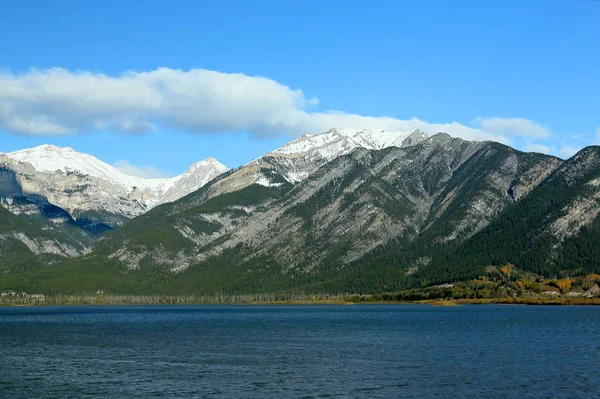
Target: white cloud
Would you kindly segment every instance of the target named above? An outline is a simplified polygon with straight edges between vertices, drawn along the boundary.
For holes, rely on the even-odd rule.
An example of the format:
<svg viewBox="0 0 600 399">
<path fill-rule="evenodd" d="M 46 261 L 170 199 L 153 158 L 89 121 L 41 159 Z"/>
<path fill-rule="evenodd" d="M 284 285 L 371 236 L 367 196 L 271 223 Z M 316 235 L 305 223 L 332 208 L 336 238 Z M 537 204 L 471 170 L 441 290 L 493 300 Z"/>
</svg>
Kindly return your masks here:
<svg viewBox="0 0 600 399">
<path fill-rule="evenodd" d="M 164 178 L 173 177 L 173 175 L 159 170 L 153 167 L 149 166 L 143 166 L 139 167 L 132 164 L 126 160 L 121 160 L 114 163 L 113 166 L 119 171 L 128 175 L 145 178 Z"/>
<path fill-rule="evenodd" d="M 500 135 L 525 137 L 532 138 L 546 138 L 551 135 L 550 130 L 546 127 L 538 123 L 522 118 L 501 118 L 497 117 L 491 118 L 486 118 L 478 117 L 474 121 L 478 128 L 484 131 Z"/>
<path fill-rule="evenodd" d="M 579 151 L 581 149 L 571 146 L 567 145 L 563 145 L 559 150 L 559 154 L 560 156 L 565 158 L 569 158 Z"/>
<path fill-rule="evenodd" d="M 524 150 L 527 152 L 534 152 L 546 154 L 550 153 L 551 149 L 552 148 L 542 144 L 530 143 L 525 146 Z"/>
<path fill-rule="evenodd" d="M 500 128 L 496 118 L 481 121 L 481 128 L 475 128 L 456 123 L 429 123 L 415 118 L 407 120 L 385 117 L 364 116 L 337 111 L 311 112 L 308 108 L 318 105 L 318 99 L 306 97 L 301 90 L 292 89 L 268 78 L 198 69 L 186 71 L 162 68 L 147 72 L 130 71 L 115 77 L 84 71 L 74 72 L 59 68 L 43 70 L 31 70 L 25 74 L 0 73 L 0 129 L 23 135 L 60 135 L 88 133 L 105 130 L 127 134 L 138 134 L 165 126 L 203 134 L 246 131 L 262 137 L 285 136 L 293 137 L 306 132 L 317 133 L 333 128 L 356 128 L 377 127 L 398 130 L 420 129 L 429 134 L 434 134 L 442 131 L 464 139 L 492 140 L 508 143 L 510 135 L 521 133 Z M 518 120 L 526 124 L 527 120 Z"/>
</svg>

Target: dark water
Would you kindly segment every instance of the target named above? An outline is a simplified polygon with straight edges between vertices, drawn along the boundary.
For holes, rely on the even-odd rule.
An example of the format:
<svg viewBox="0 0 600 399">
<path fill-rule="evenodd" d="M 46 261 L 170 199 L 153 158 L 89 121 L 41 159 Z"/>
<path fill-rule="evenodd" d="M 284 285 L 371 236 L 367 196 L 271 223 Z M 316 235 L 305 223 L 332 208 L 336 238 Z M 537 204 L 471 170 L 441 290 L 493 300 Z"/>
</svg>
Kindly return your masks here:
<svg viewBox="0 0 600 399">
<path fill-rule="evenodd" d="M 292 306 L 68 307 L 0 308 L 0 398 L 67 398 L 71 397 L 124 398 L 164 397 L 169 398 L 387 398 L 406 397 L 423 398 L 540 397 L 583 398 L 600 397 L 600 307 L 469 306 L 444 308 L 424 306 L 394 305 L 390 306 Z"/>
</svg>

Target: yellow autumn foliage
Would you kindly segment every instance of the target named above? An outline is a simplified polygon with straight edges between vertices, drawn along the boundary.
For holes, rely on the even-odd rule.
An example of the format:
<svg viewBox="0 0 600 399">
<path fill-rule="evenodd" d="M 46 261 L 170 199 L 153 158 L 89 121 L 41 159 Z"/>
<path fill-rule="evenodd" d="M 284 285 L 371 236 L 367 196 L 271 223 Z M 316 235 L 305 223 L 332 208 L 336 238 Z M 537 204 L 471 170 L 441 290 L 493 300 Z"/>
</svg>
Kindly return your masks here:
<svg viewBox="0 0 600 399">
<path fill-rule="evenodd" d="M 561 279 L 553 282 L 553 285 L 557 287 L 562 293 L 564 293 L 568 292 L 571 287 L 573 283 L 573 280 L 569 279 Z"/>
<path fill-rule="evenodd" d="M 515 283 L 519 289 L 523 290 L 526 289 L 530 288 L 532 286 L 533 282 L 529 280 L 522 278 L 516 281 L 515 282 Z"/>
<path fill-rule="evenodd" d="M 515 267 L 516 266 L 510 263 L 508 263 L 506 264 L 499 269 L 506 275 L 509 277 L 512 271 Z"/>
</svg>

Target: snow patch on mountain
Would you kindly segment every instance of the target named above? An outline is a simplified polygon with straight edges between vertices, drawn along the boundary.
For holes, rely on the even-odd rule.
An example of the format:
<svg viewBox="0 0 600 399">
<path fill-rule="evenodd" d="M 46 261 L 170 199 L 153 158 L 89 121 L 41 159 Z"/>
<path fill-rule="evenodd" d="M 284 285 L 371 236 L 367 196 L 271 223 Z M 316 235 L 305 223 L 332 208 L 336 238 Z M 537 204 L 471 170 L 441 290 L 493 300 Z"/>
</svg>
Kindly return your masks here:
<svg viewBox="0 0 600 399">
<path fill-rule="evenodd" d="M 426 139 L 427 135 L 417 129 L 406 131 L 388 131 L 371 127 L 370 129 L 333 129 L 317 135 L 306 134 L 276 150 L 263 156 L 278 158 L 280 163 L 286 165 L 284 175 L 290 182 L 298 182 L 304 180 L 319 167 L 340 156 L 345 155 L 357 148 L 364 148 L 370 150 L 378 150 L 390 147 L 404 147 L 416 144 Z"/>
<path fill-rule="evenodd" d="M 5 154 L 8 157 L 19 162 L 25 162 L 30 164 L 34 167 L 36 171 L 45 172 L 53 172 L 60 171 L 66 173 L 73 172 L 91 176 L 109 181 L 132 190 L 135 187 L 163 191 L 174 185 L 181 175 L 171 179 L 165 178 L 145 178 L 137 177 L 125 174 L 108 164 L 103 162 L 91 155 L 78 152 L 69 147 L 60 147 L 52 145 L 42 145 L 33 148 L 16 151 Z"/>
<path fill-rule="evenodd" d="M 373 128 L 369 129 L 332 129 L 320 134 L 306 134 L 286 144 L 280 148 L 253 160 L 214 184 L 208 196 L 216 196 L 224 193 L 236 191 L 253 184 L 274 184 L 262 173 L 264 169 L 274 170 L 282 178 L 291 183 L 297 183 L 304 180 L 321 167 L 339 157 L 348 154 L 359 147 L 369 150 L 377 150 L 389 147 L 405 147 L 415 145 L 427 139 L 427 135 L 417 129 L 406 131 L 388 131 L 381 129 Z"/>
<path fill-rule="evenodd" d="M 309 152 L 316 153 L 325 158 L 334 158 L 347 153 L 355 148 L 362 148 L 374 150 L 381 149 L 393 146 L 400 147 L 406 146 L 405 140 L 412 137 L 415 144 L 427 138 L 426 134 L 417 129 L 406 131 L 389 131 L 371 128 L 362 130 L 352 129 L 332 129 L 326 132 L 316 135 L 306 134 L 295 140 L 272 152 L 271 154 L 276 154 L 295 155 Z"/>
<path fill-rule="evenodd" d="M 42 145 L 37 147 L 6 153 L 0 153 L 0 164 L 14 174 L 20 190 L 25 195 L 37 195 L 47 199 L 50 203 L 64 209 L 76 220 L 81 214 L 85 218 L 93 217 L 114 227 L 120 225 L 122 221 L 136 216 L 159 204 L 174 201 L 198 189 L 228 169 L 212 157 L 194 164 L 183 174 L 170 178 L 144 178 L 126 174 L 91 155 L 78 152 L 71 148 L 51 145 Z"/>
<path fill-rule="evenodd" d="M 262 174 L 259 174 L 257 179 L 254 183 L 260 185 L 267 187 L 278 187 L 283 185 L 283 183 L 282 182 L 278 182 L 276 183 L 271 181 L 268 177 L 261 173 Z"/>
<path fill-rule="evenodd" d="M 229 169 L 217 160 L 211 157 L 193 164 L 186 172 L 172 179 L 173 180 L 177 179 L 162 196 L 158 202 L 159 203 L 172 202 L 188 194 L 197 190 L 219 175 L 227 171 Z"/>
</svg>

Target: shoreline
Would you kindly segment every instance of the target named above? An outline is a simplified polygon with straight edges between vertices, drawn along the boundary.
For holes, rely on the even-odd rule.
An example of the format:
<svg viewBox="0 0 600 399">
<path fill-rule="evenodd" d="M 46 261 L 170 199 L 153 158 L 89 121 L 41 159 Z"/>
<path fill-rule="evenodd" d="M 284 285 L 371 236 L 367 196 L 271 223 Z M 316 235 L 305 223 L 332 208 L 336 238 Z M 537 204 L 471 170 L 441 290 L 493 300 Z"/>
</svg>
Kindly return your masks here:
<svg viewBox="0 0 600 399">
<path fill-rule="evenodd" d="M 600 306 L 600 298 L 561 298 L 545 299 L 523 298 L 489 298 L 467 299 L 441 299 L 406 301 L 397 301 L 361 300 L 355 301 L 344 299 L 304 300 L 243 301 L 192 301 L 178 302 L 158 300 L 152 301 L 140 301 L 133 297 L 127 297 L 117 301 L 103 300 L 93 297 L 84 297 L 74 301 L 67 300 L 58 302 L 52 300 L 48 301 L 34 300 L 29 301 L 23 300 L 12 303 L 6 303 L 0 302 L 0 307 L 69 306 L 143 306 L 154 305 L 167 306 L 190 305 L 245 305 L 264 306 L 287 305 L 295 306 L 308 305 L 341 305 L 345 306 L 354 305 L 425 305 L 445 307 L 473 305 L 518 305 L 541 306 Z"/>
</svg>

